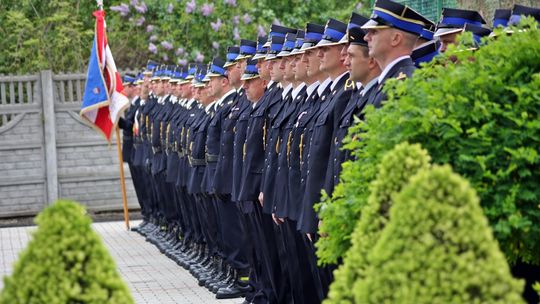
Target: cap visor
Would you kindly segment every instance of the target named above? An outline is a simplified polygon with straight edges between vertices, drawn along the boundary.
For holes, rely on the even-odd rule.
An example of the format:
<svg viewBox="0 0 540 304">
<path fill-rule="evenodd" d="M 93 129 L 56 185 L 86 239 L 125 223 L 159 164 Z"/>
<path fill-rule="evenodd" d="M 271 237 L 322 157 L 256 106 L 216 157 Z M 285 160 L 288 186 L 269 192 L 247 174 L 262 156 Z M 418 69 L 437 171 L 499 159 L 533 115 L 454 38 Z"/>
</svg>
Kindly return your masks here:
<svg viewBox="0 0 540 304">
<path fill-rule="evenodd" d="M 374 20 L 370 19 L 370 20 L 365 23 L 365 24 L 361 26 L 361 29 L 381 29 L 390 28 L 390 26 L 381 24 Z"/>
<path fill-rule="evenodd" d="M 238 61 L 239 60 L 251 58 L 253 55 L 239 55 L 236 59 L 235 57 L 235 61 Z"/>
<path fill-rule="evenodd" d="M 266 52 L 265 54 L 257 54 L 251 59 L 255 60 L 259 59 L 263 59 L 267 56 Z"/>
<path fill-rule="evenodd" d="M 438 30 L 434 33 L 434 37 L 438 37 L 450 34 L 462 32 L 463 29 L 461 28 L 439 28 L 441 29 L 436 29 Z"/>
<path fill-rule="evenodd" d="M 261 76 L 258 74 L 243 74 L 241 78 L 242 81 L 254 79 L 258 78 Z"/>
</svg>

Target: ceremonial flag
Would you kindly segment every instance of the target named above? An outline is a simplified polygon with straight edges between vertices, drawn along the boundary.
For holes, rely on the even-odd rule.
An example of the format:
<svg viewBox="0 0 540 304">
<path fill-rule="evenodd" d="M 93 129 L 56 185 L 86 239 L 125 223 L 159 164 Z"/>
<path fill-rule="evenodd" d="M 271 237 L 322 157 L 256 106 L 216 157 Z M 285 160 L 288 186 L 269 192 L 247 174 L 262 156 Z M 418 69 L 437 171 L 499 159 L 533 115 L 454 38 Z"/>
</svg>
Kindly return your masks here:
<svg viewBox="0 0 540 304">
<path fill-rule="evenodd" d="M 97 10 L 92 14 L 96 18 L 95 35 L 88 67 L 87 77 L 82 106 L 80 112 L 80 116 L 99 132 L 103 134 L 110 143 L 112 134 L 122 113 L 129 105 L 129 100 L 123 93 L 123 87 L 121 77 L 116 68 L 112 54 L 108 44 L 105 28 L 105 11 L 101 10 Z"/>
</svg>

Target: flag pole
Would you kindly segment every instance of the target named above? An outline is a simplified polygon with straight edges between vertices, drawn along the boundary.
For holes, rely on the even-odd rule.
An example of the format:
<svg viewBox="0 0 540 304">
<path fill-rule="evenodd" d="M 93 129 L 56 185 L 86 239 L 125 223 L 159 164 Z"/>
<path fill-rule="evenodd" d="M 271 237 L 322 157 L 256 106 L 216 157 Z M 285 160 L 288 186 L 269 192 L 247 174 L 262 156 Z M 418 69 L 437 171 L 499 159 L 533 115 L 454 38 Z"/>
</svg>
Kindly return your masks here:
<svg viewBox="0 0 540 304">
<path fill-rule="evenodd" d="M 119 163 L 120 173 L 121 185 L 123 205 L 124 219 L 127 231 L 130 229 L 129 220 L 129 213 L 127 203 L 127 198 L 125 180 L 122 151 L 121 146 L 121 139 L 118 124 L 115 128 L 116 137 L 116 141 Z M 103 0 L 95 0 L 99 10 L 103 10 Z"/>
<path fill-rule="evenodd" d="M 119 161 L 120 171 L 121 186 L 122 192 L 123 205 L 124 217 L 126 228 L 128 230 L 130 229 L 129 220 L 129 213 L 127 203 L 127 198 L 125 180 L 123 161 L 122 150 L 120 144 L 121 140 L 120 135 L 119 128 L 117 125 L 115 129 L 116 137 L 116 142 Z"/>
</svg>

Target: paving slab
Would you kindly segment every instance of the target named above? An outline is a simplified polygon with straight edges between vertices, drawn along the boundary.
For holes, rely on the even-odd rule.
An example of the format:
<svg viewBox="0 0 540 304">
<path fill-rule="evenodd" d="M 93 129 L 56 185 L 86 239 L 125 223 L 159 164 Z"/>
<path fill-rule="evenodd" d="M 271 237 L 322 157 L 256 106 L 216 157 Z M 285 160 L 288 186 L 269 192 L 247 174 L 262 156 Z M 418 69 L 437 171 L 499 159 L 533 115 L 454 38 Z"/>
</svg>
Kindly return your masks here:
<svg viewBox="0 0 540 304">
<path fill-rule="evenodd" d="M 154 245 L 145 241 L 144 237 L 134 232 L 126 231 L 124 222 L 106 222 L 93 224 L 93 228 L 102 238 L 109 251 L 116 262 L 119 272 L 130 288 L 134 299 L 137 304 L 165 304 L 170 303 L 193 304 L 218 303 L 222 304 L 241 303 L 244 299 L 222 300 L 215 299 L 215 295 L 202 287 L 198 286 L 196 279 L 188 272 L 161 253 Z M 36 227 L 17 227 L 0 229 L 0 277 L 10 274 L 20 251 L 26 246 L 31 237 L 31 233 Z M 138 220 L 129 223 L 133 226 L 139 225 Z M 0 283 L 0 289 L 3 289 L 3 279 Z"/>
</svg>

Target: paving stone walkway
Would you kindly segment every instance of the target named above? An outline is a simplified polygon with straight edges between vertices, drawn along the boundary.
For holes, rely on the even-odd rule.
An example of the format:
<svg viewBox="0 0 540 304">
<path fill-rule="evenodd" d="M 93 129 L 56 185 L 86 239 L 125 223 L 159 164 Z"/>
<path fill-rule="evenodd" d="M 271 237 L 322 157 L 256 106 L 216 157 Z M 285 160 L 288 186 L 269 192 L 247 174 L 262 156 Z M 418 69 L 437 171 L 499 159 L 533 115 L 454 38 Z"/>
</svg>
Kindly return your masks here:
<svg viewBox="0 0 540 304">
<path fill-rule="evenodd" d="M 143 237 L 136 233 L 126 231 L 123 222 L 107 222 L 93 224 L 95 231 L 99 233 L 117 264 L 120 273 L 129 286 L 137 304 L 150 303 L 154 304 L 183 303 L 204 304 L 218 303 L 222 304 L 241 303 L 244 299 L 226 300 L 216 300 L 214 294 L 197 285 L 197 281 L 188 272 L 160 253 L 155 246 L 145 241 Z M 30 227 L 19 227 L 15 228 L 0 228 L 0 277 L 11 273 L 13 264 L 16 260 L 19 252 L 24 248 L 31 237 L 31 231 L 36 228 Z M 130 225 L 138 225 L 138 221 L 133 221 Z M 0 283 L 0 289 L 3 289 L 3 279 Z"/>
</svg>

